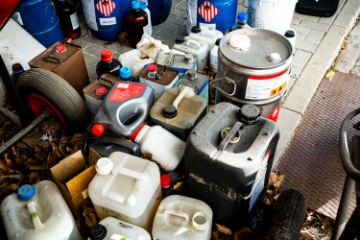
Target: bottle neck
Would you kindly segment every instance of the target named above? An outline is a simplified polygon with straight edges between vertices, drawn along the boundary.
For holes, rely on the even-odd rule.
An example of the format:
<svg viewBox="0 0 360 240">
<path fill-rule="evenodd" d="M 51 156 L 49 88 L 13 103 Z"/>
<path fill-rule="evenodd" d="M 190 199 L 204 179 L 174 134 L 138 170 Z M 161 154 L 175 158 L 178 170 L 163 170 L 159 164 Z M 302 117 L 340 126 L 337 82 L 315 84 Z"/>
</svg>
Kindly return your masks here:
<svg viewBox="0 0 360 240">
<path fill-rule="evenodd" d="M 129 138 L 131 140 L 135 142 L 135 143 L 139 143 L 141 142 L 143 138 L 150 129 L 150 126 L 147 125 L 143 123 L 140 127 L 133 132 Z"/>
</svg>

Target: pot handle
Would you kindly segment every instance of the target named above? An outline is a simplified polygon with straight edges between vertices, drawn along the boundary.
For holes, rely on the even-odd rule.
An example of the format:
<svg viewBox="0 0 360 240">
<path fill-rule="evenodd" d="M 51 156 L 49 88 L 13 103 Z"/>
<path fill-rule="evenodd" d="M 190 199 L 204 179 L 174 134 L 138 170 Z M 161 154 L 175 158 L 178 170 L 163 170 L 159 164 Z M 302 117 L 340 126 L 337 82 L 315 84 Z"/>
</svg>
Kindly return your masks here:
<svg viewBox="0 0 360 240">
<path fill-rule="evenodd" d="M 227 81 L 229 81 L 233 86 L 233 91 L 231 93 L 227 92 L 222 89 L 218 87 L 216 83 L 219 81 L 226 81 L 224 80 L 226 79 L 220 78 L 216 78 L 218 79 L 213 80 L 213 86 L 219 91 L 223 94 L 229 96 L 234 96 L 236 92 L 236 88 L 237 88 L 236 84 L 234 80 L 226 80 Z"/>
</svg>

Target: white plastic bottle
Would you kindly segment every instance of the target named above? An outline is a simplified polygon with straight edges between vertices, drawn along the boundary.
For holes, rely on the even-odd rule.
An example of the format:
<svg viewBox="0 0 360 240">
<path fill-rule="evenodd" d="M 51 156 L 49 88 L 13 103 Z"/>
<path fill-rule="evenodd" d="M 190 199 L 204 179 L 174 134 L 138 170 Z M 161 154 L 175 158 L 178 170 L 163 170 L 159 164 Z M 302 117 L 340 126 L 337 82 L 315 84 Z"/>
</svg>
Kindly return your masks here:
<svg viewBox="0 0 360 240">
<path fill-rule="evenodd" d="M 193 28 L 192 26 L 191 32 L 189 35 L 189 37 L 198 41 L 202 42 L 206 42 L 208 44 L 210 51 L 212 48 L 215 44 L 216 40 L 220 38 L 220 39 L 224 36 L 222 32 L 218 30 L 214 29 L 210 29 L 205 26 L 194 26 Z"/>
<path fill-rule="evenodd" d="M 148 19 L 148 23 L 143 29 L 144 33 L 150 35 L 152 35 L 152 26 L 151 17 L 151 13 L 147 6 L 149 5 L 146 2 L 140 1 L 140 8 L 147 13 Z"/>
<path fill-rule="evenodd" d="M 214 47 L 211 49 L 210 56 L 210 67 L 213 73 L 217 73 L 218 71 L 218 53 L 220 41 L 222 39 L 218 39 L 215 43 Z"/>
<path fill-rule="evenodd" d="M 143 124 L 134 132 L 130 138 L 132 140 L 140 145 L 142 153 L 150 155 L 152 160 L 159 164 L 161 168 L 167 171 L 173 171 L 179 164 L 183 157 L 185 150 L 186 143 L 180 139 L 160 126 L 150 126 Z"/>
<path fill-rule="evenodd" d="M 212 221 L 213 213 L 210 207 L 204 202 L 197 199 L 187 197 L 178 195 L 173 195 L 164 199 L 160 204 L 155 216 L 152 231 L 153 240 L 210 240 L 211 236 Z"/>
<path fill-rule="evenodd" d="M 122 239 L 131 240 L 151 240 L 150 234 L 144 229 L 140 227 L 134 225 L 117 219 L 112 217 L 107 217 L 91 228 L 89 234 L 90 238 L 88 240 L 96 239 L 101 240 L 124 240 Z"/>
<path fill-rule="evenodd" d="M 100 158 L 96 164 L 96 169 L 97 173 L 90 183 L 88 188 L 89 196 L 93 204 L 98 217 L 101 219 L 111 216 L 141 227 L 150 230 L 152 225 L 153 217 L 161 199 L 160 176 L 160 171 L 158 166 L 151 161 L 120 152 L 114 152 L 107 158 Z"/>
<path fill-rule="evenodd" d="M 35 240 L 61 240 L 65 239 L 74 240 L 80 240 L 82 238 L 78 230 L 73 216 L 70 210 L 62 196 L 56 184 L 48 180 L 44 180 L 34 185 L 25 184 L 18 189 L 17 194 L 13 194 L 6 197 L 1 204 L 1 213 L 7 234 L 9 240 Z"/>
</svg>

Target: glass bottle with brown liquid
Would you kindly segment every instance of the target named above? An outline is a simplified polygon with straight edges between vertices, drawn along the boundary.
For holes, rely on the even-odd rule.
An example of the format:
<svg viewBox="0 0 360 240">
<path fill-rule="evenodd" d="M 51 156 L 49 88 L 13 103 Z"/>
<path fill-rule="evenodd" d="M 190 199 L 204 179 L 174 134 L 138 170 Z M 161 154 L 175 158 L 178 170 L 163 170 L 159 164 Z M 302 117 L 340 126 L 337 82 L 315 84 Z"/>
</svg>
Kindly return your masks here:
<svg viewBox="0 0 360 240">
<path fill-rule="evenodd" d="M 75 39 L 79 38 L 81 36 L 81 32 L 77 13 L 75 7 L 72 3 L 68 2 L 65 0 L 56 0 L 54 1 L 57 14 L 60 20 L 60 25 L 64 35 L 68 38 Z"/>
<path fill-rule="evenodd" d="M 141 9 L 141 5 L 139 1 L 132 1 L 132 8 L 126 15 L 126 31 L 127 29 L 129 43 L 132 48 L 136 48 L 136 44 L 140 41 L 142 36 L 144 32 L 143 29 L 148 23 L 148 18 L 147 13 L 143 10 Z"/>
</svg>

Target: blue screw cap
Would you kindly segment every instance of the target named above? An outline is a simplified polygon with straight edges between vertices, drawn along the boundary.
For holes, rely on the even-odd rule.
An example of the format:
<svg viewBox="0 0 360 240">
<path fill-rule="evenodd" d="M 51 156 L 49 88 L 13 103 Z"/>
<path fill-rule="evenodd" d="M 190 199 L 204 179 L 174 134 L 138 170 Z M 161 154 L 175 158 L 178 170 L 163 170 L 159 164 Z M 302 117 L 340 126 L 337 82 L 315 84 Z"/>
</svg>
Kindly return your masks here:
<svg viewBox="0 0 360 240">
<path fill-rule="evenodd" d="M 131 70 L 127 67 L 121 67 L 120 72 L 120 78 L 125 79 L 127 79 L 131 77 L 132 75 Z"/>
<path fill-rule="evenodd" d="M 245 12 L 239 12 L 237 16 L 237 20 L 240 22 L 247 22 L 248 18 L 247 13 Z"/>
<path fill-rule="evenodd" d="M 145 10 L 147 8 L 148 4 L 145 2 L 140 2 L 140 9 Z"/>
<path fill-rule="evenodd" d="M 18 188 L 17 192 L 17 196 L 20 201 L 27 201 L 33 198 L 36 193 L 36 190 L 32 185 L 26 184 Z"/>
<path fill-rule="evenodd" d="M 138 1 L 132 1 L 132 9 L 136 10 L 140 9 L 140 2 Z"/>
</svg>

